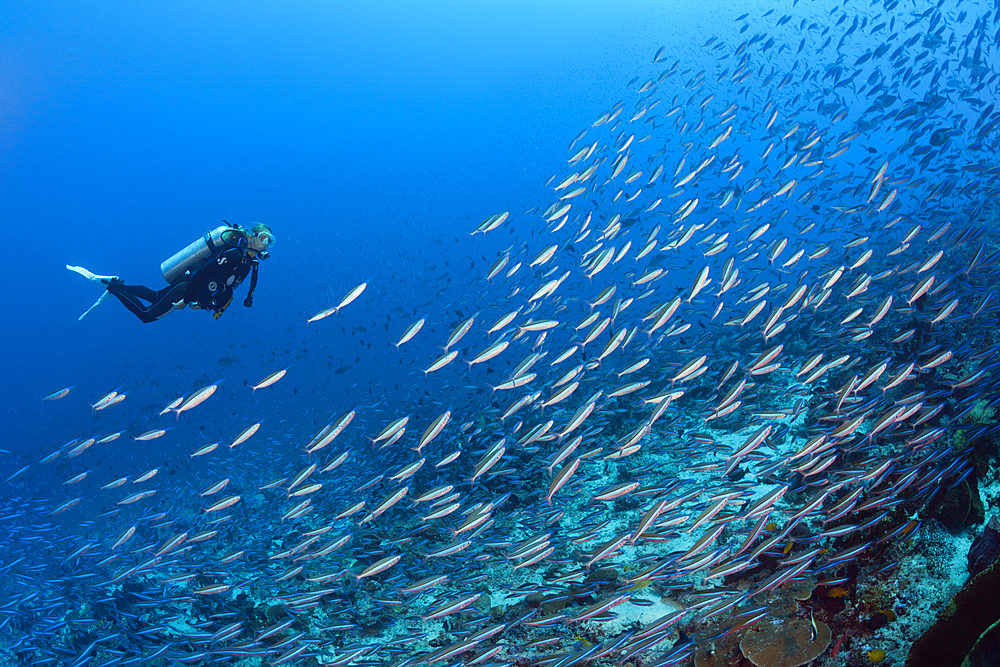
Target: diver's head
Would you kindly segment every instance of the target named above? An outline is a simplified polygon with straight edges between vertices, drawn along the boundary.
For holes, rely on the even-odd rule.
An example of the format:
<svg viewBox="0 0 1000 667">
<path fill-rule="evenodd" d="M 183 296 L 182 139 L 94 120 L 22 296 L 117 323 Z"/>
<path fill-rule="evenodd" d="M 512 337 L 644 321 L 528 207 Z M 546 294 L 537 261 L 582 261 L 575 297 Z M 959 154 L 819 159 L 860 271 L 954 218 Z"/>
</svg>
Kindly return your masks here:
<svg viewBox="0 0 1000 667">
<path fill-rule="evenodd" d="M 275 244 L 275 238 L 269 226 L 262 223 L 255 223 L 251 229 L 245 232 L 249 249 L 262 254 Z"/>
</svg>

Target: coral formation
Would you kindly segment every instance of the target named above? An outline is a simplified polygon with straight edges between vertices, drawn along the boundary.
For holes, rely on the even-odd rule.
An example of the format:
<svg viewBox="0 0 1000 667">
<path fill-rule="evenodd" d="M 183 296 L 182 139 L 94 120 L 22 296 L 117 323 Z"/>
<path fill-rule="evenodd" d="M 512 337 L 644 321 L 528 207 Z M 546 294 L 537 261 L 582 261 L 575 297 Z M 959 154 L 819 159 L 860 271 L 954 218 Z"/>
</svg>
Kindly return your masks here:
<svg viewBox="0 0 1000 667">
<path fill-rule="evenodd" d="M 1000 555 L 1000 520 L 994 515 L 981 533 L 974 541 L 968 555 L 970 579 L 991 565 Z"/>
<path fill-rule="evenodd" d="M 740 643 L 740 648 L 744 655 L 757 667 L 797 667 L 813 660 L 824 652 L 831 642 L 832 632 L 829 626 L 819 621 L 803 619 L 774 625 L 766 625 L 755 627 L 744 636 Z"/>
<path fill-rule="evenodd" d="M 980 637 L 992 625 L 1000 619 L 1000 596 L 996 595 L 1000 587 L 1000 561 L 994 561 L 990 566 L 975 576 L 954 596 L 938 619 L 927 632 L 914 642 L 907 658 L 906 667 L 958 667 Z"/>
</svg>

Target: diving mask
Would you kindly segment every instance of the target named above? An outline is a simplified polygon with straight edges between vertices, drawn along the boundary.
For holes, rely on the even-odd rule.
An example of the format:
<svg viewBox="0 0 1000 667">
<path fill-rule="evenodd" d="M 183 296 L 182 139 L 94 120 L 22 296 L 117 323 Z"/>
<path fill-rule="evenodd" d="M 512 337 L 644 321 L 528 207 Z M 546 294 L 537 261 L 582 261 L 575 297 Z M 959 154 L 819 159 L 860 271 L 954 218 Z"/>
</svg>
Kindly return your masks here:
<svg viewBox="0 0 1000 667">
<path fill-rule="evenodd" d="M 257 233 L 255 237 L 258 243 L 264 248 L 269 248 L 273 246 L 275 242 L 274 235 L 266 231 L 262 231 Z"/>
</svg>

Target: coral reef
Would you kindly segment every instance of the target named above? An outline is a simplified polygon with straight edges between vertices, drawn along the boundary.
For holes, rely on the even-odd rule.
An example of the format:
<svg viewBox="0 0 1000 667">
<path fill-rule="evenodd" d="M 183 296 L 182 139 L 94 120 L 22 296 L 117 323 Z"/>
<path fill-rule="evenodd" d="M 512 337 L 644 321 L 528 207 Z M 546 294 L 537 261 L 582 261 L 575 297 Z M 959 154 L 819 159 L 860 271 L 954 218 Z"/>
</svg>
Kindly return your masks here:
<svg viewBox="0 0 1000 667">
<path fill-rule="evenodd" d="M 994 515 L 981 533 L 974 541 L 968 555 L 970 579 L 987 568 L 1000 556 L 1000 520 Z"/>
<path fill-rule="evenodd" d="M 996 595 L 1000 587 L 1000 561 L 994 561 L 990 566 L 975 576 L 954 596 L 938 619 L 925 634 L 915 641 L 910 650 L 906 663 L 906 667 L 958 667 L 983 633 L 1000 619 L 1000 596 Z"/>
<path fill-rule="evenodd" d="M 757 667 L 797 667 L 813 660 L 822 654 L 831 643 L 832 632 L 829 626 L 819 621 L 805 619 L 757 627 L 749 631 L 740 642 L 740 651 Z"/>
</svg>

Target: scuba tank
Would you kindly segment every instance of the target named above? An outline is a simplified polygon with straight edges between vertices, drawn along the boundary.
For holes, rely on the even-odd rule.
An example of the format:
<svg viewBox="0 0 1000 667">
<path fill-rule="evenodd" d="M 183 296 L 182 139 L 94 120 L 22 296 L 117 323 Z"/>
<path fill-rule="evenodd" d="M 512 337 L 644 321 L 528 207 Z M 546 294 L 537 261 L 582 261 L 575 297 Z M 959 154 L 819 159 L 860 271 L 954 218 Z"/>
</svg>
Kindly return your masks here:
<svg viewBox="0 0 1000 667">
<path fill-rule="evenodd" d="M 239 226 L 222 225 L 206 233 L 200 238 L 172 256 L 161 264 L 161 271 L 165 280 L 171 284 L 189 270 L 208 259 L 211 254 L 219 248 L 230 243 L 229 239 L 225 238 L 227 232 L 241 234 Z"/>
</svg>

